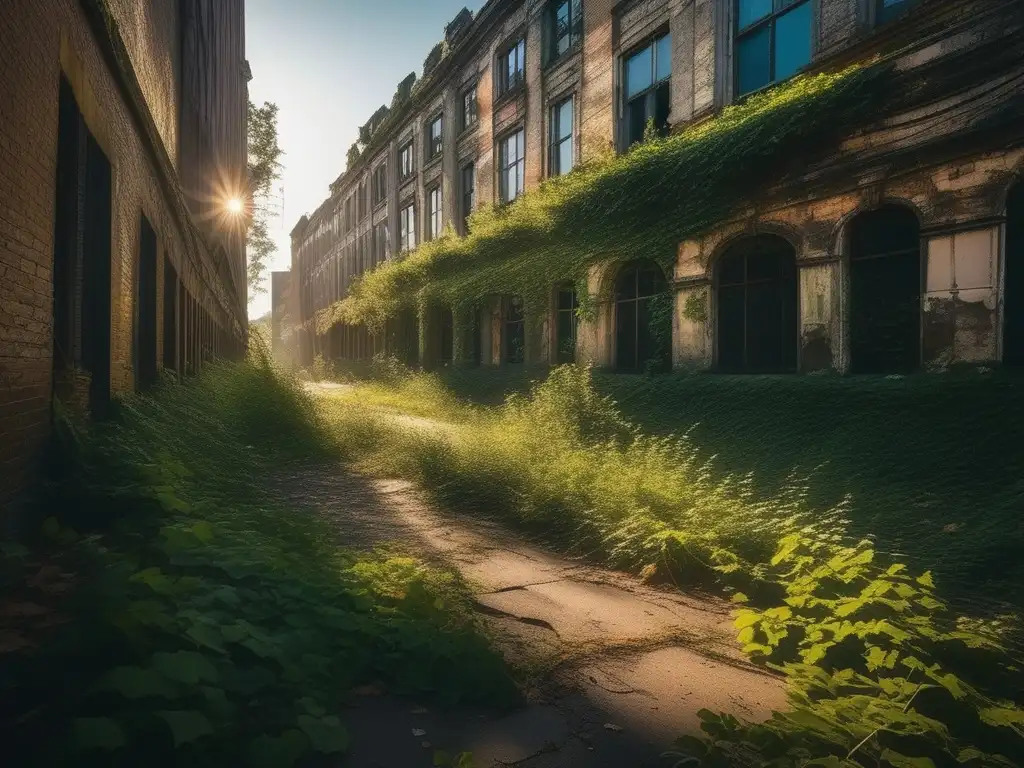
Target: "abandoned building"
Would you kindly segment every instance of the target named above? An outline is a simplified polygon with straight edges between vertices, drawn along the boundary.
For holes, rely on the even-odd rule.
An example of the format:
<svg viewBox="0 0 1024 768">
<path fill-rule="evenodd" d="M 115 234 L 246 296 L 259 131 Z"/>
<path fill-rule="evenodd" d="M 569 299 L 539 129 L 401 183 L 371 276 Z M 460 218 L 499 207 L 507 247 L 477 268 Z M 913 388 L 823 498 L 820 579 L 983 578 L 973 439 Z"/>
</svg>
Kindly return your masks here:
<svg viewBox="0 0 1024 768">
<path fill-rule="evenodd" d="M 445 28 L 443 41 L 428 55 L 421 78 L 411 74 L 360 130 L 360 141 L 324 203 L 292 230 L 290 314 L 295 322 L 298 359 L 361 359 L 385 351 L 427 368 L 455 362 L 501 365 L 587 361 L 609 370 L 640 371 L 659 353 L 675 368 L 735 372 L 901 373 L 959 364 L 1024 363 L 1024 73 L 1024 2 L 1005 0 L 489 0 L 475 16 L 464 10 Z M 599 301 L 595 314 L 580 319 L 575 285 L 552 285 L 547 310 L 526 331 L 521 296 L 494 296 L 477 307 L 468 344 L 457 343 L 450 309 L 395 316 L 381 334 L 342 324 L 318 330 L 315 314 L 345 296 L 354 277 L 437 236 L 448 226 L 465 235 L 467 215 L 477 207 L 507 203 L 551 178 L 610 152 L 625 152 L 642 139 L 650 121 L 663 133 L 679 132 L 800 73 L 826 72 L 883 58 L 911 85 L 914 105 L 882 119 L 870 113 L 823 157 L 810 151 L 798 174 L 761 191 L 756 205 L 743 205 L 695 239 L 679 242 L 670 274 L 647 254 L 590 268 L 586 290 Z M 662 314 L 671 340 L 662 354 L 654 325 Z M 656 313 L 653 302 L 666 296 L 671 312 Z"/>
<path fill-rule="evenodd" d="M 96 414 L 116 395 L 144 388 L 166 371 L 181 374 L 197 370 L 206 359 L 241 355 L 245 346 L 247 298 L 243 225 L 227 211 L 244 198 L 247 160 L 246 125 L 249 74 L 244 51 L 244 0 L 5 0 L 0 5 L 0 389 L 0 508 L 14 504 L 28 486 L 52 424 L 54 398 L 71 408 Z"/>
</svg>

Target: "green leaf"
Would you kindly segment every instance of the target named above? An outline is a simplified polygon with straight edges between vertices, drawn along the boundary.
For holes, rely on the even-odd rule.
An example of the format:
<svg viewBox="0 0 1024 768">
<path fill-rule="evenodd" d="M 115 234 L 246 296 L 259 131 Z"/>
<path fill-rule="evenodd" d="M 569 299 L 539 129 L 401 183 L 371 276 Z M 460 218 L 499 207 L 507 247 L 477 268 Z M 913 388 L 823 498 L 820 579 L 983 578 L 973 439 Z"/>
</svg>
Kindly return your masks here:
<svg viewBox="0 0 1024 768">
<path fill-rule="evenodd" d="M 225 641 L 230 642 L 239 643 L 249 635 L 248 629 L 238 624 L 222 625 L 220 632 Z"/>
<path fill-rule="evenodd" d="M 119 725 L 113 720 L 109 718 L 78 718 L 72 722 L 73 737 L 76 745 L 79 749 L 86 750 L 94 749 L 115 750 L 125 745 L 126 741 L 124 733 Z"/>
<path fill-rule="evenodd" d="M 225 652 L 221 631 L 215 626 L 204 623 L 196 623 L 185 634 L 196 642 L 196 643 L 221 653 Z"/>
<path fill-rule="evenodd" d="M 309 742 L 306 736 L 300 731 L 296 729 L 290 729 L 277 738 L 264 735 L 259 736 L 252 741 L 248 750 L 249 764 L 252 768 L 290 768 L 309 750 Z"/>
<path fill-rule="evenodd" d="M 213 730 L 211 723 L 205 715 L 198 711 L 157 711 L 156 715 L 167 723 L 173 735 L 175 746 L 193 742 L 204 736 L 212 734 Z"/>
<path fill-rule="evenodd" d="M 755 611 L 747 610 L 739 610 L 734 621 L 734 625 L 736 629 L 741 630 L 747 627 L 751 627 L 761 621 L 761 615 Z"/>
<path fill-rule="evenodd" d="M 747 603 L 749 599 L 747 595 L 741 592 L 737 592 L 731 596 L 730 602 L 737 604 Z"/>
<path fill-rule="evenodd" d="M 929 588 L 934 588 L 934 582 L 931 571 L 927 571 L 915 579 L 918 583 Z"/>
<path fill-rule="evenodd" d="M 173 581 L 164 574 L 159 567 L 151 567 L 138 572 L 130 577 L 129 581 L 147 584 L 156 594 L 169 595 L 174 591 L 174 586 Z"/>
<path fill-rule="evenodd" d="M 913 757 L 907 756 L 890 749 L 886 749 L 882 752 L 881 759 L 889 763 L 894 768 L 936 768 L 935 764 L 930 758 L 924 757 Z"/>
<path fill-rule="evenodd" d="M 177 689 L 162 675 L 153 669 L 137 667 L 118 667 L 107 672 L 99 681 L 98 688 L 108 690 L 114 690 L 129 699 L 135 699 L 153 697 L 173 698 L 178 695 Z"/>
<path fill-rule="evenodd" d="M 206 521 L 199 521 L 193 525 L 191 529 L 196 538 L 204 544 L 208 544 L 212 541 L 214 537 L 212 525 Z"/>
<path fill-rule="evenodd" d="M 321 704 L 311 697 L 302 697 L 299 701 L 303 706 L 307 713 L 315 717 L 321 717 L 326 715 L 326 710 Z"/>
<path fill-rule="evenodd" d="M 300 715 L 297 720 L 298 726 L 308 737 L 315 751 L 327 754 L 346 751 L 349 744 L 349 736 L 347 731 L 337 718 L 333 717 L 315 718 L 309 715 Z"/>
<path fill-rule="evenodd" d="M 153 667 L 169 679 L 188 685 L 194 685 L 201 681 L 218 682 L 219 675 L 216 669 L 204 655 L 191 651 L 179 651 L 175 653 L 156 653 L 153 657 Z"/>
</svg>

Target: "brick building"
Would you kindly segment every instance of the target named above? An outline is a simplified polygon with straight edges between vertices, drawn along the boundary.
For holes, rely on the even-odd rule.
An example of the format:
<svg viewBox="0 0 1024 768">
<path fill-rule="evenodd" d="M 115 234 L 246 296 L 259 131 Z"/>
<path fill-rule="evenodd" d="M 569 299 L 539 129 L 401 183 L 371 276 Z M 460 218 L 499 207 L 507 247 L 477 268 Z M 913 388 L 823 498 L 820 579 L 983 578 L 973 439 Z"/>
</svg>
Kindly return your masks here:
<svg viewBox="0 0 1024 768">
<path fill-rule="evenodd" d="M 243 351 L 246 326 L 245 249 L 240 220 L 226 215 L 226 201 L 245 195 L 248 68 L 244 52 L 244 0 L 6 0 L 0 4 L 0 288 L 0 507 L 13 503 L 26 488 L 37 456 L 50 431 L 53 396 L 82 409 L 99 412 L 112 395 L 133 391 L 155 380 L 161 369 L 182 373 L 194 370 L 213 355 L 233 355 Z"/>
<path fill-rule="evenodd" d="M 385 349 L 426 366 L 448 363 L 457 348 L 467 360 L 485 364 L 548 363 L 577 360 L 626 371 L 643 369 L 652 343 L 650 301 L 658 295 L 671 296 L 671 361 L 674 367 L 739 372 L 903 372 L 957 364 L 1024 362 L 1024 104 L 1024 3 L 1012 0 L 491 0 L 474 16 L 465 11 L 446 27 L 443 41 L 427 57 L 422 78 L 411 74 L 360 131 L 360 142 L 324 204 L 292 230 L 292 316 L 301 325 L 299 357 L 360 358 Z M 317 335 L 314 315 L 345 295 L 353 277 L 432 238 L 449 224 L 464 234 L 466 215 L 475 207 L 505 202 L 601 153 L 627 151 L 652 119 L 660 131 L 680 131 L 761 90 L 803 72 L 831 71 L 880 57 L 887 58 L 907 94 L 900 108 L 880 117 L 869 114 L 823 157 L 811 146 L 799 171 L 758 192 L 758 204 L 740 208 L 696 238 L 679 243 L 670 275 L 654 261 L 611 262 L 590 268 L 587 291 L 600 300 L 594 317 L 578 321 L 574 287 L 553 285 L 544 316 L 524 324 L 522 300 L 515 296 L 496 296 L 478 306 L 469 344 L 454 344 L 452 314 L 443 308 L 395 317 L 384 334 L 340 325 Z"/>
</svg>

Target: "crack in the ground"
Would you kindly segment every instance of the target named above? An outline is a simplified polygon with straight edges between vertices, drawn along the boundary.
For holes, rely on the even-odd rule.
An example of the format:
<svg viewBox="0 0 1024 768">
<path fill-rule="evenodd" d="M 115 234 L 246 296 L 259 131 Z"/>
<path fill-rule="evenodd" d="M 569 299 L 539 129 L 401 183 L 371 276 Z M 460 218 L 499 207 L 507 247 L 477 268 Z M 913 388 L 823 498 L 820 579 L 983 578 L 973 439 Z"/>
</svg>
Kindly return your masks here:
<svg viewBox="0 0 1024 768">
<path fill-rule="evenodd" d="M 555 579 L 505 587 L 490 591 L 477 593 L 477 596 L 486 596 L 516 591 L 525 590 L 530 587 L 552 584 L 568 580 L 564 578 L 557 578 Z"/>
<path fill-rule="evenodd" d="M 545 620 L 536 618 L 519 616 L 484 604 L 474 600 L 474 609 L 477 611 L 486 615 L 512 619 L 521 623 L 548 629 L 556 635 L 559 636 L 557 629 L 551 624 Z"/>
</svg>

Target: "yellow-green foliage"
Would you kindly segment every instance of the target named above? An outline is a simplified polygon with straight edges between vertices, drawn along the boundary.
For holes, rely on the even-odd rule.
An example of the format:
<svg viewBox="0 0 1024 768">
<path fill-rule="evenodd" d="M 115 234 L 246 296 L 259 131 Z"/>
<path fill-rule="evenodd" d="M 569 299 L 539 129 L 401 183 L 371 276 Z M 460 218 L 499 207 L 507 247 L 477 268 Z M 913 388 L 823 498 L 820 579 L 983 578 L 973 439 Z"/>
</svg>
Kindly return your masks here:
<svg viewBox="0 0 1024 768">
<path fill-rule="evenodd" d="M 469 236 L 460 239 L 451 233 L 426 243 L 404 259 L 387 262 L 355 283 L 347 298 L 318 314 L 317 327 L 322 334 L 337 322 L 380 328 L 386 318 L 432 299 L 459 309 L 494 293 L 523 295 L 528 308 L 545 298 L 556 283 L 581 281 L 592 264 L 648 257 L 667 267 L 673 262 L 679 242 L 719 224 L 761 186 L 793 169 L 793 156 L 805 156 L 808 145 L 822 145 L 874 110 L 884 82 L 880 65 L 798 78 L 725 110 L 720 116 L 671 137 L 643 142 L 628 153 L 582 165 L 572 173 L 549 180 L 507 206 L 483 209 L 472 216 Z"/>
<path fill-rule="evenodd" d="M 959 763 L 971 766 L 1012 766 L 1024 758 L 1024 712 L 1013 700 L 1021 691 L 1019 669 L 1007 634 L 1017 621 L 1011 617 L 986 621 L 962 615 L 943 599 L 931 576 L 878 553 L 871 542 L 849 538 L 842 508 L 815 511 L 807 506 L 804 487 L 794 479 L 779 495 L 765 500 L 754 495 L 747 478 L 720 480 L 686 437 L 650 438 L 624 420 L 613 402 L 596 394 L 585 367 L 558 367 L 527 396 L 512 395 L 501 409 L 474 412 L 470 421 L 449 410 L 454 423 L 437 429 L 358 407 L 358 397 L 326 410 L 346 451 L 368 471 L 416 479 L 442 504 L 500 513 L 565 545 L 619 566 L 671 575 L 676 582 L 716 584 L 734 592 L 738 638 L 747 653 L 777 665 L 789 682 L 791 710 L 753 727 L 725 715 L 702 712 L 707 739 L 681 739 L 680 752 L 706 766 L 936 766 Z M 400 388 L 389 405 L 402 409 Z"/>
</svg>

